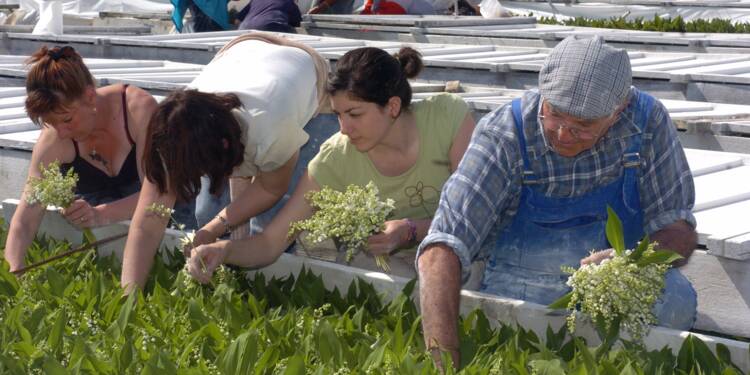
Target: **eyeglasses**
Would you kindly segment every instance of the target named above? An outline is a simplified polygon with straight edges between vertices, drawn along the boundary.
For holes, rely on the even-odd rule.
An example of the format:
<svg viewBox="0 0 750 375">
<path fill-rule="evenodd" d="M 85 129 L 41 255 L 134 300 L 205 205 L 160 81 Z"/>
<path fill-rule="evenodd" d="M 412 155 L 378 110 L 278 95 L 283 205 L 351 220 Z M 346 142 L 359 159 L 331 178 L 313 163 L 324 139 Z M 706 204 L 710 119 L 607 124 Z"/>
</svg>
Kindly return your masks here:
<svg viewBox="0 0 750 375">
<path fill-rule="evenodd" d="M 583 129 L 579 126 L 573 126 L 568 124 L 562 119 L 554 115 L 546 116 L 540 114 L 538 117 L 540 123 L 544 128 L 545 124 L 547 128 L 554 131 L 558 131 L 562 128 L 566 129 L 577 139 L 584 141 L 589 141 L 597 138 L 602 132 L 603 128 L 598 131 L 594 131 L 587 129 Z M 620 120 L 620 112 L 615 117 L 614 121 L 607 123 L 613 124 Z"/>
</svg>

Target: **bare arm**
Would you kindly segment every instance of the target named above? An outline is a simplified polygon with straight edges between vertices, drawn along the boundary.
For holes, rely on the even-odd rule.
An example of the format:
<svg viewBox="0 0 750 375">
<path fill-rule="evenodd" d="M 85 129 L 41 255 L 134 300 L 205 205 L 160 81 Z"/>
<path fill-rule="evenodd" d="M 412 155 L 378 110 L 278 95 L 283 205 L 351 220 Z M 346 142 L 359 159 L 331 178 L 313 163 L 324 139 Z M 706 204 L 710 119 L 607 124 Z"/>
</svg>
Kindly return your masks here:
<svg viewBox="0 0 750 375">
<path fill-rule="evenodd" d="M 32 153 L 26 184 L 22 193 L 19 204 L 10 223 L 4 255 L 10 266 L 10 270 L 13 271 L 23 267 L 26 253 L 42 221 L 46 208 L 39 204 L 31 205 L 27 203 L 26 198 L 29 187 L 28 182 L 30 178 L 41 178 L 41 172 L 39 168 L 40 163 L 46 165 L 56 160 L 66 163 L 65 150 L 52 127 L 43 129 Z"/>
<path fill-rule="evenodd" d="M 128 236 L 124 251 L 123 266 L 121 278 L 121 285 L 128 292 L 132 291 L 134 287 L 144 288 L 150 269 L 153 264 L 153 259 L 159 246 L 169 219 L 148 212 L 146 208 L 153 203 L 172 208 L 175 202 L 175 196 L 170 193 L 161 195 L 156 186 L 146 179 L 143 183 L 133 218 L 129 229 Z"/>
<path fill-rule="evenodd" d="M 284 165 L 273 171 L 259 173 L 250 183 L 246 183 L 247 180 L 234 178 L 230 179 L 232 191 L 232 202 L 219 213 L 226 221 L 229 226 L 235 226 L 243 223 L 250 218 L 269 209 L 283 197 L 289 186 L 298 157 L 297 151 Z M 213 234 L 213 240 L 225 232 L 225 224 L 218 218 L 214 218 L 202 228 Z"/>
<path fill-rule="evenodd" d="M 459 363 L 459 342 L 457 329 L 459 310 L 461 278 L 461 266 L 458 258 L 449 247 L 442 243 L 437 243 L 426 248 L 420 256 L 418 260 L 420 287 L 420 305 L 422 317 L 422 323 L 426 345 L 438 361 L 440 350 L 450 352 L 455 366 Z"/>
<path fill-rule="evenodd" d="M 205 283 L 210 279 L 215 268 L 224 263 L 256 268 L 268 265 L 276 261 L 292 241 L 288 234 L 291 223 L 311 217 L 313 212 L 304 195 L 309 191 L 316 191 L 320 189 L 316 182 L 306 173 L 304 173 L 292 196 L 261 234 L 238 240 L 227 240 L 199 246 L 195 250 L 188 263 L 191 274 L 198 280 Z"/>
<path fill-rule="evenodd" d="M 697 234 L 694 228 L 686 221 L 680 220 L 663 228 L 652 235 L 650 240 L 658 242 L 658 248 L 670 250 L 674 251 L 683 256 L 684 258 L 674 263 L 675 268 L 685 265 L 697 245 Z"/>
<path fill-rule="evenodd" d="M 25 263 L 25 256 L 28 248 L 33 240 L 43 218 L 46 208 L 39 204 L 29 205 L 26 201 L 26 193 L 24 192 L 21 197 L 20 202 L 11 220 L 4 255 L 9 264 L 11 272 L 24 267 Z"/>
</svg>

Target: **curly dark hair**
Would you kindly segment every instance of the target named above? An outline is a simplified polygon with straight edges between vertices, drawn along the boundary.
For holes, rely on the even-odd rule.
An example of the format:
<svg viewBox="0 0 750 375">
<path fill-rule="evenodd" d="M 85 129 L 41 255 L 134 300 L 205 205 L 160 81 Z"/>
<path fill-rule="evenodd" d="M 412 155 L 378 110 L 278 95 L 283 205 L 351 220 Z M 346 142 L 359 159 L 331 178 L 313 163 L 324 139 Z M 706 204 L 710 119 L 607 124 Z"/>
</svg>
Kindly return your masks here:
<svg viewBox="0 0 750 375">
<path fill-rule="evenodd" d="M 168 191 L 174 192 L 179 200 L 188 201 L 196 197 L 201 188 L 200 177 L 206 175 L 211 179 L 210 193 L 217 194 L 223 186 L 226 179 L 243 160 L 245 147 L 241 140 L 241 128 L 232 111 L 243 105 L 235 94 L 217 94 L 205 93 L 195 90 L 179 90 L 172 93 L 159 104 L 149 123 L 143 157 L 143 168 L 146 178 L 155 184 L 163 195 Z"/>
<path fill-rule="evenodd" d="M 333 95 L 340 91 L 345 91 L 362 100 L 375 103 L 381 106 L 385 106 L 390 98 L 396 96 L 401 99 L 401 110 L 408 109 L 411 102 L 412 92 L 408 79 L 416 77 L 421 71 L 424 66 L 419 52 L 409 47 L 402 47 L 397 54 L 391 55 L 382 49 L 371 47 L 364 47 L 347 52 L 342 58 L 338 60 L 334 71 L 330 76 L 326 89 L 329 94 Z"/>
</svg>

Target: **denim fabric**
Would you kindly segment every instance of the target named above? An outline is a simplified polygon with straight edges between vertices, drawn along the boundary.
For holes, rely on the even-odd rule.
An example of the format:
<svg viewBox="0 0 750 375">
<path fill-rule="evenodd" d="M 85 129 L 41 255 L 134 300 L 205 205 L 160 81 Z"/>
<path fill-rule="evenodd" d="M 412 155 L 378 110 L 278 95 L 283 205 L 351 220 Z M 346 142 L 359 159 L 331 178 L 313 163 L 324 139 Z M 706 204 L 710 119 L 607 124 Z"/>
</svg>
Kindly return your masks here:
<svg viewBox="0 0 750 375">
<path fill-rule="evenodd" d="M 195 201 L 195 217 L 199 229 L 212 220 L 220 211 L 230 203 L 230 196 L 227 182 L 224 187 L 218 195 L 214 195 L 209 193 L 210 185 L 210 180 L 207 176 L 201 177 L 201 189 Z"/>
<path fill-rule="evenodd" d="M 307 167 L 308 162 L 317 154 L 322 143 L 339 130 L 337 117 L 332 114 L 320 114 L 312 119 L 305 125 L 304 129 L 309 135 L 308 142 L 300 149 L 298 161 L 295 167 L 289 187 L 283 198 L 268 210 L 258 215 L 250 220 L 250 234 L 260 233 L 264 227 L 268 224 L 289 198 Z M 204 225 L 218 214 L 230 202 L 228 190 L 228 186 L 219 198 L 208 193 L 209 182 L 208 177 L 201 178 L 202 187 L 196 202 L 196 218 L 200 226 Z"/>
<path fill-rule="evenodd" d="M 526 151 L 533 170 L 545 195 L 552 197 L 573 197 L 585 195 L 593 189 L 610 183 L 623 174 L 622 157 L 632 137 L 639 133 L 642 138 L 638 176 L 639 197 L 643 211 L 643 226 L 646 233 L 651 234 L 678 220 L 684 220 L 695 226 L 695 219 L 691 211 L 694 203 L 695 193 L 693 179 L 674 127 L 663 105 L 657 99 L 642 130 L 634 122 L 646 108 L 636 99 L 641 95 L 639 90 L 631 88 L 631 100 L 619 119 L 593 147 L 572 158 L 561 157 L 550 148 L 537 121 L 539 110 L 539 94 L 532 89 L 523 94 L 522 103 Z M 518 209 L 523 179 L 523 161 L 510 105 L 506 105 L 484 117 L 477 125 L 468 148 L 457 170 L 444 185 L 439 206 L 427 236 L 420 246 L 420 250 L 434 243 L 444 243 L 452 248 L 461 261 L 463 276 L 468 277 L 472 260 L 485 258 L 500 232 L 510 224 Z"/>
<path fill-rule="evenodd" d="M 612 206 L 623 222 L 627 246 L 632 248 L 645 232 L 651 232 L 650 220 L 665 220 L 662 226 L 680 219 L 695 223 L 690 211 L 694 198 L 692 179 L 670 121 L 659 123 L 660 129 L 653 129 L 655 116 L 663 119 L 663 107 L 653 98 L 634 89 L 634 94 L 623 118 L 595 147 L 574 158 L 563 159 L 550 151 L 535 120 L 539 103 L 538 94 L 532 92 L 525 95 L 523 117 L 518 102 L 518 128 L 510 105 L 503 110 L 502 118 L 511 124 L 488 124 L 499 119 L 492 113 L 486 123 L 483 118 L 459 167 L 444 189 L 440 205 L 427 237 L 420 247 L 420 251 L 430 243 L 443 242 L 451 246 L 462 262 L 463 277 L 467 277 L 470 261 L 486 257 L 487 263 L 481 290 L 505 296 L 548 304 L 567 292 L 566 278 L 559 269 L 562 264 L 574 266 L 593 249 L 609 249 L 604 232 L 607 205 Z M 677 328 L 689 328 L 695 317 L 695 292 L 686 279 L 676 270 L 668 274 L 665 294 L 655 310 L 662 325 Z M 665 181 L 663 175 L 650 176 L 654 167 L 667 160 L 659 171 L 674 179 Z M 670 205 L 661 212 L 651 212 L 654 201 Z M 685 184 L 677 191 L 667 189 L 681 183 Z M 667 133 L 666 137 L 654 134 L 656 130 Z M 515 148 L 504 144 L 511 140 L 516 144 Z M 665 153 L 657 153 L 659 145 Z"/>
<path fill-rule="evenodd" d="M 654 306 L 653 311 L 657 319 L 659 325 L 680 330 L 689 330 L 693 325 L 697 316 L 697 295 L 695 290 L 688 279 L 677 269 L 672 268 L 668 270 L 665 276 L 665 286 L 661 297 Z"/>
<path fill-rule="evenodd" d="M 622 223 L 627 248 L 633 248 L 643 235 L 642 217 L 636 177 L 637 164 L 627 167 L 621 177 L 603 186 L 598 187 L 584 195 L 576 197 L 550 197 L 545 195 L 530 164 L 528 155 L 522 151 L 524 166 L 524 178 L 519 207 L 510 225 L 499 234 L 494 247 L 490 253 L 481 291 L 534 302 L 547 305 L 557 299 L 570 289 L 564 284 L 568 277 L 560 269 L 561 265 L 576 267 L 579 260 L 587 256 L 590 250 L 606 249 L 611 247 L 606 238 L 605 231 L 607 216 L 607 207 L 611 207 L 618 215 Z M 525 150 L 525 138 L 521 130 L 523 125 L 519 99 L 513 101 L 513 111 L 521 150 Z M 641 145 L 641 137 L 638 133 L 631 140 L 625 155 L 637 155 Z M 647 118 L 648 112 L 644 112 L 642 117 Z"/>
</svg>

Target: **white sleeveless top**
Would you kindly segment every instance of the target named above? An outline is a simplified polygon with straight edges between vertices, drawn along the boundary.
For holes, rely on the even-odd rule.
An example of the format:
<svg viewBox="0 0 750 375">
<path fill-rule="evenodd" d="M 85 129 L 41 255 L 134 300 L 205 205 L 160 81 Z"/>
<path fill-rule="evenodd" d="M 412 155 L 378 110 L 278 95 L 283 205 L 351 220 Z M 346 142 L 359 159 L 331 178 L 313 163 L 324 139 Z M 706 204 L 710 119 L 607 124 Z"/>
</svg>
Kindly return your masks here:
<svg viewBox="0 0 750 375">
<path fill-rule="evenodd" d="M 277 169 L 289 160 L 296 151 L 308 141 L 308 135 L 302 128 L 317 112 L 318 100 L 316 71 L 311 54 L 299 48 L 273 44 L 258 40 L 245 40 L 218 54 L 187 87 L 209 93 L 235 93 L 245 107 L 233 111 L 241 127 L 245 151 L 243 163 L 234 169 L 232 177 L 248 177 L 257 175 L 259 171 L 267 172 Z"/>
</svg>

